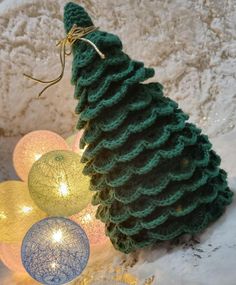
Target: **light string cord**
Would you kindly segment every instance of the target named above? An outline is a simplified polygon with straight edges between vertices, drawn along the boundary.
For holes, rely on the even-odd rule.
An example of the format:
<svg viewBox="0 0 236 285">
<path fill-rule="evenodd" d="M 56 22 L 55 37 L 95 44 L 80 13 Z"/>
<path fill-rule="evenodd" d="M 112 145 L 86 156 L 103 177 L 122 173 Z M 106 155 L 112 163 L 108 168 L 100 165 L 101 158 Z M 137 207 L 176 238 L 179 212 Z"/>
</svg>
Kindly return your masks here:
<svg viewBox="0 0 236 285">
<path fill-rule="evenodd" d="M 60 50 L 59 51 L 61 67 L 61 72 L 58 77 L 52 80 L 41 80 L 33 77 L 24 73 L 23 75 L 30 79 L 43 84 L 48 84 L 39 92 L 38 97 L 39 97 L 49 88 L 54 85 L 58 83 L 63 77 L 65 69 L 66 56 L 67 56 L 71 55 L 72 51 L 72 45 L 78 40 L 84 41 L 92 46 L 101 58 L 101 59 L 105 59 L 105 55 L 100 51 L 94 43 L 87 39 L 82 37 L 98 29 L 99 28 L 94 26 L 84 27 L 78 27 L 78 26 L 74 24 L 71 29 L 68 33 L 66 37 L 58 42 L 56 46 L 60 46 Z M 68 48 L 69 45 L 69 50 Z"/>
</svg>

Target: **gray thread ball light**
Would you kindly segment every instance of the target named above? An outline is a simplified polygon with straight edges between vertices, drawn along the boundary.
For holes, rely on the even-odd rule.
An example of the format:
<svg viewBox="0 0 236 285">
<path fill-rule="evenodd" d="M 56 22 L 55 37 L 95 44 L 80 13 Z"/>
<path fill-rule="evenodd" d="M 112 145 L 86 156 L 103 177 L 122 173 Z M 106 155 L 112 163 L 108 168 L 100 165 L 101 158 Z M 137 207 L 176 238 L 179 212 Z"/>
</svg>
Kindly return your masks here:
<svg viewBox="0 0 236 285">
<path fill-rule="evenodd" d="M 79 276 L 86 266 L 89 258 L 89 241 L 83 229 L 76 223 L 68 219 L 60 217 L 48 217 L 34 224 L 29 230 L 23 239 L 21 251 L 22 262 L 27 272 L 36 280 L 47 285 L 59 285 L 67 283 Z"/>
</svg>

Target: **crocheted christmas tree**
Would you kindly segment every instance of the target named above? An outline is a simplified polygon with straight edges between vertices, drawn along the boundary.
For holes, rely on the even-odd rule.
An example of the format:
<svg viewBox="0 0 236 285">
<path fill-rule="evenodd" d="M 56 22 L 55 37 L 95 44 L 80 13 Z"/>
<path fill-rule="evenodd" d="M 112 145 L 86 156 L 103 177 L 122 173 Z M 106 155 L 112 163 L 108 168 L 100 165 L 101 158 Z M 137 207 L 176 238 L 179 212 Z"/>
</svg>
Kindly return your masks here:
<svg viewBox="0 0 236 285">
<path fill-rule="evenodd" d="M 75 86 L 75 98 L 79 100 L 75 113 L 80 114 L 77 129 L 84 129 L 84 134 L 81 140 L 81 148 L 87 146 L 81 161 L 85 163 L 84 173 L 91 176 L 91 183 L 90 188 L 95 192 L 92 203 L 99 206 L 97 212 L 97 217 L 106 224 L 106 233 L 110 238 L 115 248 L 125 253 L 162 241 L 173 239 L 185 233 L 194 234 L 199 233 L 222 214 L 225 208 L 232 201 L 232 193 L 228 188 L 225 171 L 219 168 L 220 158 L 211 148 L 212 146 L 207 137 L 194 124 L 187 122 L 188 116 L 179 108 L 177 103 L 163 95 L 163 88 L 161 84 L 156 82 L 144 84 L 145 79 L 153 77 L 155 71 L 151 68 L 146 68 L 142 62 L 132 60 L 127 54 L 122 51 L 122 43 L 118 36 L 99 30 L 87 34 L 84 38 L 89 39 L 105 54 L 106 58 L 102 60 L 93 47 L 84 41 L 76 41 L 73 45 L 72 82 Z M 64 21 L 67 34 L 75 23 L 78 27 L 87 27 L 93 25 L 91 18 L 81 6 L 69 2 L 65 7 Z"/>
</svg>

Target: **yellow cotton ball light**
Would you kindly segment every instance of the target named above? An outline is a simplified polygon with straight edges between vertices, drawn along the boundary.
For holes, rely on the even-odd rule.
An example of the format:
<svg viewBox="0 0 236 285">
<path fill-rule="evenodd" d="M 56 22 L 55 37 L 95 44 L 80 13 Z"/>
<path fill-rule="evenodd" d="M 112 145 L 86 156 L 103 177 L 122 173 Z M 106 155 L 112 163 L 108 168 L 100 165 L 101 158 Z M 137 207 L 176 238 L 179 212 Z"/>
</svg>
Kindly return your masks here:
<svg viewBox="0 0 236 285">
<path fill-rule="evenodd" d="M 7 244 L 3 243 L 4 244 L 0 244 L 0 258 L 2 262 L 6 267 L 12 271 L 19 273 L 26 273 L 21 260 L 21 243 L 15 244 L 16 243 L 11 244 Z"/>
<path fill-rule="evenodd" d="M 78 213 L 72 216 L 71 215 L 71 219 L 81 225 L 82 229 L 83 228 L 86 233 L 92 247 L 95 246 L 100 246 L 105 244 L 105 243 L 109 241 L 109 239 L 105 234 L 105 224 L 96 218 L 96 215 L 97 207 L 93 206 L 90 203 L 87 207 Z"/>
<path fill-rule="evenodd" d="M 28 183 L 31 196 L 34 201 L 38 206 L 40 208 L 52 216 L 70 216 L 78 212 L 87 206 L 91 199 L 92 194 L 89 188 L 89 178 L 83 175 L 82 171 L 84 166 L 80 161 L 81 156 L 71 151 L 65 151 L 61 150 L 59 151 L 52 151 L 42 156 L 39 160 L 35 162 L 30 171 L 29 176 Z"/>
<path fill-rule="evenodd" d="M 33 224 L 46 216 L 46 214 L 37 207 L 30 196 L 26 182 L 16 181 L 7 181 L 0 183 L 0 242 L 7 243 L 21 242 L 24 236 L 28 230 Z"/>
<path fill-rule="evenodd" d="M 18 175 L 23 181 L 27 181 L 29 172 L 34 162 L 38 160 L 42 155 L 50 151 L 57 150 L 65 150 L 70 149 L 66 142 L 62 137 L 55 133 L 50 131 L 44 130 L 40 130 L 38 131 L 34 131 L 29 133 L 19 140 L 14 150 L 13 155 L 13 163 L 16 171 Z"/>
</svg>

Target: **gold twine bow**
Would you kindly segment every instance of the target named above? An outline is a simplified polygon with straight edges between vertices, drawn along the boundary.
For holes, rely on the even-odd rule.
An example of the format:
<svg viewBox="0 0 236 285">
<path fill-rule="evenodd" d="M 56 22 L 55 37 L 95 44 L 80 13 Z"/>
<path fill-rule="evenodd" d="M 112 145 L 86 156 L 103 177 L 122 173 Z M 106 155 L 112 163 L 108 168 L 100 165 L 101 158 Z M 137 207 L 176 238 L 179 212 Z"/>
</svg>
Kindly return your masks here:
<svg viewBox="0 0 236 285">
<path fill-rule="evenodd" d="M 60 40 L 57 44 L 57 46 L 60 46 L 60 51 L 59 51 L 61 67 L 62 69 L 60 75 L 56 78 L 52 80 L 46 81 L 38 79 L 24 73 L 24 77 L 25 76 L 31 79 L 40 83 L 47 84 L 49 84 L 47 86 L 42 89 L 38 95 L 40 97 L 47 89 L 53 85 L 57 84 L 63 77 L 65 68 L 65 64 L 66 56 L 71 55 L 72 51 L 71 46 L 78 40 L 84 41 L 92 46 L 102 59 L 104 59 L 105 55 L 100 51 L 94 43 L 87 39 L 82 37 L 98 29 L 99 28 L 94 26 L 84 27 L 78 27 L 77 25 L 73 25 L 73 26 L 64 39 Z M 69 51 L 68 48 L 68 44 L 69 46 Z"/>
</svg>

